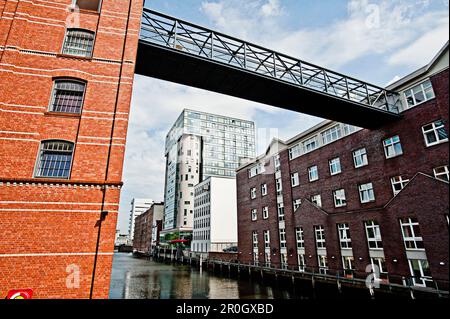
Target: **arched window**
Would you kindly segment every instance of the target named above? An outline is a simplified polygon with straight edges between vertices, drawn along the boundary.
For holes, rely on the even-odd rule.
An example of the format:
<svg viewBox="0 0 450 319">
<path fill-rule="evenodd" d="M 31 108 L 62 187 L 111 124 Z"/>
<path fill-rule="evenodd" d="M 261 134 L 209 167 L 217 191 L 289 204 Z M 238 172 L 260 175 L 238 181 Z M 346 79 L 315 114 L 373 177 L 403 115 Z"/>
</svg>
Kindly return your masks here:
<svg viewBox="0 0 450 319">
<path fill-rule="evenodd" d="M 85 88 L 86 84 L 83 82 L 74 80 L 66 79 L 61 79 L 59 80 L 55 80 L 53 88 L 51 103 L 48 111 L 54 112 L 71 113 L 76 114 L 80 114 L 82 109 L 84 97 Z"/>
<path fill-rule="evenodd" d="M 93 47 L 94 43 L 95 33 L 91 31 L 83 29 L 67 29 L 64 43 L 62 53 L 65 54 L 86 57 L 91 57 L 92 55 Z"/>
<path fill-rule="evenodd" d="M 70 142 L 57 140 L 49 140 L 47 141 L 42 141 L 38 157 L 35 173 L 35 177 L 62 178 L 69 178 L 73 156 L 74 144 Z"/>
</svg>

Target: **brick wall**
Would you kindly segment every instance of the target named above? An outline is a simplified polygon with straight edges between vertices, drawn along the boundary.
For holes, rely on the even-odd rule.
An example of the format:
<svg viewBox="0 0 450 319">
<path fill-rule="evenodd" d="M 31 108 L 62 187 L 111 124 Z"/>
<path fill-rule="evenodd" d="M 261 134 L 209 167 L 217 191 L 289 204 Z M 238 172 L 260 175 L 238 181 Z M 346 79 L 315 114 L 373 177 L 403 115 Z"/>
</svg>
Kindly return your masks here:
<svg viewBox="0 0 450 319">
<path fill-rule="evenodd" d="M 61 55 L 67 21 L 71 14 L 66 8 L 73 0 L 37 1 L 2 1 L 0 5 L 0 164 L 0 254 L 0 296 L 5 296 L 10 288 L 33 288 L 35 298 L 89 298 L 98 230 L 98 221 L 102 209 L 110 212 L 102 224 L 93 298 L 108 298 L 113 247 L 122 179 L 122 169 L 142 4 L 140 0 L 117 0 L 103 1 L 100 13 L 83 11 L 79 15 L 79 27 L 96 32 L 92 58 L 79 58 Z M 33 177 L 40 141 L 47 139 L 67 140 L 75 144 L 70 180 L 39 179 Z M 87 82 L 86 91 L 81 115 L 54 114 L 48 111 L 54 78 L 70 76 Z M 80 287 L 68 287 L 66 280 L 71 273 L 71 264 L 78 266 L 80 277 Z"/>
<path fill-rule="evenodd" d="M 431 77 L 436 98 L 404 112 L 402 119 L 376 130 L 362 130 L 290 161 L 287 148 L 280 152 L 288 258 L 289 266 L 297 266 L 297 252 L 295 236 L 295 227 L 303 227 L 304 231 L 306 264 L 310 267 L 318 267 L 314 230 L 314 226 L 324 225 L 329 269 L 342 269 L 342 265 L 336 223 L 348 223 L 352 240 L 356 271 L 364 274 L 366 266 L 370 263 L 364 226 L 364 220 L 375 219 L 380 223 L 387 268 L 390 275 L 410 276 L 398 218 L 407 217 L 416 217 L 419 222 L 433 279 L 448 281 L 448 225 L 446 219 L 448 212 L 448 183 L 435 180 L 432 169 L 449 163 L 448 142 L 426 148 L 422 131 L 422 126 L 440 119 L 444 120 L 446 132 L 449 133 L 448 114 L 448 83 L 449 71 L 447 69 Z M 252 262 L 252 231 L 258 231 L 259 260 L 264 261 L 264 247 L 263 230 L 270 230 L 271 246 L 278 251 L 271 256 L 272 264 L 280 266 L 278 223 L 276 208 L 276 193 L 274 183 L 275 179 L 274 174 L 261 174 L 249 179 L 247 169 L 243 168 L 237 175 L 239 258 L 242 262 Z M 385 158 L 382 141 L 394 135 L 400 136 L 404 155 L 390 159 Z M 376 201 L 365 204 L 360 204 L 358 184 L 373 182 Z M 400 175 L 411 180 L 407 187 L 392 200 L 393 192 L 389 178 Z M 354 168 L 352 151 L 366 147 L 369 165 L 358 169 Z M 341 208 L 334 208 L 333 191 L 344 187 L 346 193 L 347 205 Z M 339 156 L 343 173 L 334 176 L 330 176 L 328 160 Z M 308 182 L 308 167 L 318 165 L 319 181 Z M 322 209 L 309 202 L 310 197 L 321 193 L 322 201 Z M 291 187 L 290 173 L 299 172 L 300 186 Z M 260 185 L 268 182 L 268 195 L 261 198 Z M 262 207 L 269 205 L 269 220 L 262 220 Z M 302 199 L 302 205 L 294 214 L 292 202 L 296 199 Z M 251 221 L 251 211 L 255 207 L 258 211 L 258 221 Z M 253 200 L 249 199 L 252 186 L 257 188 L 257 198 Z"/>
</svg>

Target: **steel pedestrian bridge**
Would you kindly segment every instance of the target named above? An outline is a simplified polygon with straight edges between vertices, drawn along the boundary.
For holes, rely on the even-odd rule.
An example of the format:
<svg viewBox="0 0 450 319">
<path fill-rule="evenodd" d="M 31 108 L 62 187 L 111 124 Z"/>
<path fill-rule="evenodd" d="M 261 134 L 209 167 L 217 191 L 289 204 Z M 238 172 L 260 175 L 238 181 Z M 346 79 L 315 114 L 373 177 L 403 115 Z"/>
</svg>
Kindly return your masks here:
<svg viewBox="0 0 450 319">
<path fill-rule="evenodd" d="M 399 118 L 400 94 L 277 52 L 155 11 L 144 9 L 141 24 L 141 28 L 135 73 L 220 93 L 307 114 L 371 129 L 377 128 Z"/>
</svg>

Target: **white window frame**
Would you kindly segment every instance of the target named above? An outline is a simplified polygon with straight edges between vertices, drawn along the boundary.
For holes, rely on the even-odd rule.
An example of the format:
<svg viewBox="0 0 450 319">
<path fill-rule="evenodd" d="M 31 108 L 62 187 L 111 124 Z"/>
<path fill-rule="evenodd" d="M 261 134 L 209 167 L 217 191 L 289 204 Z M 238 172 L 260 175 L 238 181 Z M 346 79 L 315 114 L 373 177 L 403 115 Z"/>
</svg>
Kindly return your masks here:
<svg viewBox="0 0 450 319">
<path fill-rule="evenodd" d="M 421 287 L 425 287 L 433 285 L 433 281 L 431 276 L 425 276 L 423 263 L 426 262 L 428 265 L 428 269 L 429 267 L 429 263 L 427 259 L 408 259 L 408 263 L 412 279 L 413 285 Z M 414 275 L 414 273 L 412 263 L 414 261 L 418 262 L 419 270 L 420 274 L 420 278 L 417 279 Z"/>
<path fill-rule="evenodd" d="M 326 248 L 325 234 L 325 230 L 323 226 L 321 225 L 317 226 L 315 226 L 314 229 L 316 244 L 317 248 Z"/>
<path fill-rule="evenodd" d="M 340 123 L 326 130 L 321 133 L 323 145 L 325 145 L 333 142 L 341 138 L 342 136 L 342 132 Z"/>
<path fill-rule="evenodd" d="M 263 219 L 268 219 L 269 215 L 268 208 L 268 206 L 265 206 L 265 208 L 264 206 L 262 210 L 263 214 Z"/>
<path fill-rule="evenodd" d="M 328 268 L 328 263 L 327 256 L 325 255 L 319 255 L 317 256 L 318 260 L 319 272 L 322 274 L 327 274 Z"/>
<path fill-rule="evenodd" d="M 426 146 L 429 147 L 443 143 L 448 142 L 448 134 L 445 130 L 444 120 L 438 120 L 423 126 L 422 131 L 424 138 Z M 432 142 L 428 142 L 428 134 L 431 134 L 429 133 L 433 134 L 436 141 Z M 439 133 L 438 132 L 439 130 L 443 130 L 446 136 L 445 138 L 440 139 Z M 429 126 L 431 126 L 431 128 L 427 129 L 425 128 Z"/>
<path fill-rule="evenodd" d="M 395 135 L 389 138 L 388 138 L 383 141 L 383 146 L 385 154 L 386 159 L 394 158 L 403 154 L 403 149 L 401 145 L 401 141 L 399 135 Z M 395 147 L 398 143 L 400 146 L 400 152 L 397 152 L 396 148 Z M 391 155 L 389 152 L 389 150 L 393 151 Z"/>
<path fill-rule="evenodd" d="M 312 195 L 311 198 L 311 202 L 317 206 L 320 207 L 322 207 L 322 203 L 321 196 L 320 194 L 315 194 L 317 195 Z"/>
<path fill-rule="evenodd" d="M 374 275 L 374 279 L 379 281 L 382 280 L 382 277 L 387 279 L 387 275 L 386 262 L 384 258 L 380 257 L 371 257 L 370 260 L 372 268 L 372 272 Z M 377 267 L 380 275 L 378 278 L 378 273 L 376 270 Z"/>
<path fill-rule="evenodd" d="M 373 184 L 374 183 L 371 182 L 367 183 L 358 185 L 359 194 L 360 200 L 360 202 L 364 204 L 365 203 L 374 202 L 375 200 L 375 196 Z"/>
<path fill-rule="evenodd" d="M 368 248 L 371 249 L 383 249 L 382 238 L 381 234 L 380 225 L 376 222 L 373 220 L 369 220 L 364 223 L 365 227 L 367 243 L 368 243 Z M 369 236 L 369 229 L 372 229 L 374 236 L 373 238 Z M 374 243 L 373 247 L 371 247 L 370 243 Z"/>
<path fill-rule="evenodd" d="M 303 254 L 298 254 L 298 264 L 299 270 L 300 272 L 304 272 L 306 268 L 306 264 L 305 255 Z"/>
<path fill-rule="evenodd" d="M 270 230 L 264 230 L 264 245 L 265 249 L 270 249 Z"/>
<path fill-rule="evenodd" d="M 286 248 L 286 232 L 285 228 L 280 228 L 279 231 L 280 244 L 280 248 Z"/>
<path fill-rule="evenodd" d="M 252 209 L 251 212 L 251 219 L 252 221 L 256 221 L 257 219 L 257 209 Z"/>
<path fill-rule="evenodd" d="M 316 135 L 302 142 L 302 147 L 304 155 L 305 154 L 313 151 L 319 147 L 319 143 L 317 135 Z"/>
<path fill-rule="evenodd" d="M 281 195 L 282 193 L 282 181 L 281 177 L 279 178 L 277 178 L 276 181 L 276 189 L 277 195 Z"/>
<path fill-rule="evenodd" d="M 354 151 L 353 150 L 353 155 L 354 167 L 357 168 L 363 167 L 368 165 L 368 159 L 367 152 L 366 148 L 361 148 Z M 361 164 L 358 164 L 357 162 L 358 158 L 361 162 Z"/>
<path fill-rule="evenodd" d="M 279 221 L 284 221 L 285 219 L 284 203 L 282 202 L 277 204 L 277 209 L 278 217 Z"/>
<path fill-rule="evenodd" d="M 302 227 L 297 227 L 295 228 L 296 236 L 296 241 L 297 249 L 304 248 L 304 232 Z"/>
<path fill-rule="evenodd" d="M 345 207 L 347 204 L 346 200 L 345 189 L 339 189 L 334 191 L 333 190 L 334 205 L 336 208 L 341 207 Z M 339 192 L 340 194 L 337 193 Z"/>
<path fill-rule="evenodd" d="M 261 187 L 261 196 L 266 196 L 267 194 L 267 184 L 262 184 Z"/>
<path fill-rule="evenodd" d="M 421 104 L 434 98 L 435 98 L 435 95 L 433 87 L 431 82 L 429 78 L 423 81 L 423 82 L 416 84 L 413 86 L 404 91 L 404 96 L 406 103 L 406 108 L 409 109 Z M 420 90 L 415 94 L 420 93 L 422 93 L 424 100 L 420 102 L 417 102 L 416 99 L 414 92 L 415 88 L 416 89 Z M 410 105 L 408 101 L 408 97 L 412 97 L 413 104 Z M 430 88 L 432 93 L 430 97 L 427 96 L 427 92 Z M 428 85 L 425 84 L 430 84 Z"/>
<path fill-rule="evenodd" d="M 318 166 L 316 165 L 315 165 L 308 168 L 308 174 L 309 182 L 317 181 L 319 178 L 318 170 Z"/>
<path fill-rule="evenodd" d="M 407 217 L 409 218 L 403 218 L 399 220 L 404 244 L 406 250 L 421 250 L 421 251 L 425 250 L 422 236 L 418 236 L 419 234 L 416 234 L 416 228 L 418 228 L 418 232 L 420 233 L 420 226 L 418 221 L 414 218 Z M 405 232 L 405 228 L 408 228 L 411 236 L 407 236 Z"/>
<path fill-rule="evenodd" d="M 252 187 L 250 191 L 251 199 L 255 199 L 256 197 L 256 188 L 254 187 L 253 189 Z"/>
<path fill-rule="evenodd" d="M 257 231 L 253 231 L 252 234 L 252 244 L 253 250 L 257 250 L 258 248 L 258 235 Z"/>
<path fill-rule="evenodd" d="M 296 187 L 300 185 L 299 176 L 298 172 L 293 172 L 295 173 L 291 173 L 291 185 L 292 187 Z"/>
<path fill-rule="evenodd" d="M 400 176 L 395 176 L 391 178 L 391 182 L 393 194 L 395 196 L 409 183 L 409 179 L 404 179 L 403 176 L 399 175 Z M 395 187 L 399 185 L 401 187 L 399 190 Z"/>
<path fill-rule="evenodd" d="M 449 182 L 449 180 L 450 178 L 448 165 L 444 165 L 444 166 L 437 167 L 433 169 L 433 171 L 435 178 L 444 181 Z M 439 177 L 442 176 L 446 176 L 446 179 L 443 179 Z M 442 172 L 438 172 L 439 169 L 441 169 L 444 171 Z"/>
<path fill-rule="evenodd" d="M 301 199 L 297 199 L 293 201 L 293 211 L 296 212 L 300 206 L 301 204 Z"/>
<path fill-rule="evenodd" d="M 333 176 L 341 173 L 342 171 L 340 160 L 339 156 L 330 160 L 329 159 L 329 163 L 330 175 Z M 333 168 L 337 169 L 335 170 L 337 171 L 333 171 Z"/>
<path fill-rule="evenodd" d="M 338 230 L 340 245 L 341 248 L 346 249 L 352 248 L 351 238 L 350 233 L 350 229 L 348 224 L 346 223 L 342 223 L 338 224 Z"/>
</svg>

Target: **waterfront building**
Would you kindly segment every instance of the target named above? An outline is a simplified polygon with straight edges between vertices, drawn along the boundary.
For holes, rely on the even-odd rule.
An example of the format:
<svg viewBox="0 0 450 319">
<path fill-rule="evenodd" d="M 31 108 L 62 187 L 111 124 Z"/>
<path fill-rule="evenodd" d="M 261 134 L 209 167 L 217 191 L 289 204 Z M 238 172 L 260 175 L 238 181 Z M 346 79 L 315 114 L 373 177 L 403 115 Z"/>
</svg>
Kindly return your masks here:
<svg viewBox="0 0 450 319">
<path fill-rule="evenodd" d="M 449 207 L 448 95 L 449 57 L 448 42 L 429 64 L 392 84 L 388 88 L 402 93 L 401 118 L 375 130 L 363 129 L 331 121 L 325 121 L 286 141 L 273 140 L 266 153 L 237 169 L 237 190 L 239 256 L 240 262 L 290 269 L 351 277 L 366 278 L 369 272 L 373 271 L 377 279 L 403 284 L 448 289 L 449 269 L 448 211 Z"/>
<path fill-rule="evenodd" d="M 135 228 L 135 218 L 141 215 L 145 212 L 152 206 L 153 202 L 153 200 L 145 198 L 133 198 L 131 202 L 131 207 L 129 221 L 129 228 L 128 233 L 131 240 L 132 241 L 134 240 Z"/>
<path fill-rule="evenodd" d="M 209 252 L 222 252 L 227 249 L 237 246 L 237 223 L 236 182 L 235 178 L 215 177 L 209 177 L 202 182 L 196 185 L 194 191 L 194 206 L 193 233 L 191 246 L 191 250 L 194 255 L 202 254 L 206 257 Z"/>
<path fill-rule="evenodd" d="M 253 122 L 241 119 L 184 109 L 167 135 L 165 149 L 166 162 L 165 187 L 165 209 L 162 235 L 170 239 L 181 237 L 191 236 L 193 227 L 194 195 L 194 186 L 209 177 L 216 176 L 234 177 L 236 170 L 242 160 L 255 157 L 255 126 Z"/>
<path fill-rule="evenodd" d="M 133 251 L 143 254 L 151 254 L 154 248 L 157 246 L 158 242 L 157 238 L 158 238 L 161 227 L 163 217 L 164 203 L 161 202 L 157 203 L 155 202 L 143 213 L 137 216 L 135 220 L 134 236 L 133 245 Z"/>
<path fill-rule="evenodd" d="M 0 5 L 0 164 L 0 232 L 2 236 L 0 247 L 0 296 L 5 297 L 10 288 L 33 288 L 33 298 L 107 298 L 108 294 L 122 178 L 122 170 L 142 7 L 142 0 L 91 0 L 25 1 L 1 0 Z M 76 270 L 81 274 L 78 288 L 66 284 L 65 278 Z M 99 245 L 97 251 L 98 225 L 102 223 Z M 27 269 L 18 272 L 13 269 Z"/>
</svg>

